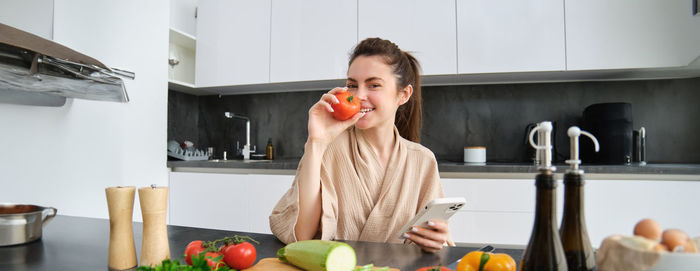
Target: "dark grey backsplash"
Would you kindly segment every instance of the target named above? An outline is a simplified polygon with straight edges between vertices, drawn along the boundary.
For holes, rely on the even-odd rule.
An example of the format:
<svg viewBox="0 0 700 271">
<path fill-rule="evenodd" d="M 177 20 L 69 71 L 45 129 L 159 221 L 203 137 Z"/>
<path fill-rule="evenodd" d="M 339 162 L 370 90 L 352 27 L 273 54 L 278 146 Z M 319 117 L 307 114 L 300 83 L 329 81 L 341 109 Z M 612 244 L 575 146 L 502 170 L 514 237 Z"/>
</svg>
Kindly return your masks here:
<svg viewBox="0 0 700 271">
<path fill-rule="evenodd" d="M 529 147 L 525 142 L 525 129 L 528 124 L 545 120 L 556 121 L 556 145 L 562 162 L 569 152 L 566 130 L 573 125 L 579 125 L 583 109 L 590 104 L 609 102 L 627 102 L 632 104 L 634 128 L 646 127 L 647 133 L 647 158 L 648 162 L 700 163 L 700 105 L 700 78 L 686 79 L 633 81 L 553 83 L 427 87 L 423 88 L 424 108 L 424 120 L 422 144 L 432 150 L 440 160 L 450 160 L 461 161 L 464 146 L 487 146 L 487 162 L 527 162 L 526 153 Z M 218 157 L 224 149 L 231 154 L 236 149 L 236 141 L 240 141 L 242 146 L 245 140 L 245 121 L 223 117 L 226 111 L 251 117 L 251 143 L 257 146 L 259 153 L 264 153 L 268 138 L 272 138 L 277 158 L 296 158 L 302 155 L 307 132 L 308 109 L 326 90 L 304 92 L 219 96 L 196 96 L 169 91 L 168 139 L 193 141 L 198 148 L 215 147 Z"/>
</svg>

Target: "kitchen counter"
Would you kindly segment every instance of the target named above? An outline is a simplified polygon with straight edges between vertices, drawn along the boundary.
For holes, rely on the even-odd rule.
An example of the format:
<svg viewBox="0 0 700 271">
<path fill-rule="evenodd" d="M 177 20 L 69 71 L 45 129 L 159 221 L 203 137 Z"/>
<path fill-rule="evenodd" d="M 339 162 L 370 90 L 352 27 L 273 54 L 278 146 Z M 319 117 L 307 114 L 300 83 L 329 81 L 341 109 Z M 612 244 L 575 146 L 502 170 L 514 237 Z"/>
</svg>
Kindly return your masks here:
<svg viewBox="0 0 700 271">
<path fill-rule="evenodd" d="M 700 164 L 648 164 L 643 166 L 634 164 L 630 165 L 585 165 L 581 167 L 590 179 L 602 178 L 625 179 L 662 179 L 685 180 L 700 180 Z M 294 175 L 300 159 L 263 160 L 251 160 L 247 161 L 237 160 L 215 161 L 168 161 L 166 165 L 174 171 L 189 172 L 232 173 L 273 174 L 283 174 Z M 454 178 L 522 178 L 531 179 L 537 171 L 533 165 L 522 163 L 498 163 L 470 164 L 461 162 L 445 161 L 437 161 L 441 177 Z M 557 173 L 563 173 L 570 167 L 565 164 L 556 164 Z"/>
<path fill-rule="evenodd" d="M 75 271 L 86 270 L 106 270 L 108 262 L 109 228 L 109 220 L 58 215 L 44 227 L 43 238 L 37 241 L 25 244 L 6 247 L 0 247 L 0 270 L 71 270 Z M 391 244 L 364 242 L 347 242 L 356 250 L 359 265 L 373 263 L 377 266 L 389 266 L 406 270 L 414 270 L 422 266 L 452 263 L 477 247 L 448 247 L 435 254 L 422 252 L 416 245 Z M 191 240 L 212 240 L 237 234 L 250 236 L 260 242 L 256 247 L 258 259 L 272 257 L 276 257 L 277 250 L 285 245 L 272 235 L 175 226 L 168 225 L 168 235 L 171 257 L 184 263 L 184 249 Z M 134 233 L 137 256 L 140 260 L 142 232 L 142 223 L 134 223 Z M 497 249 L 496 252 L 510 254 L 518 263 L 523 251 L 519 249 Z"/>
</svg>

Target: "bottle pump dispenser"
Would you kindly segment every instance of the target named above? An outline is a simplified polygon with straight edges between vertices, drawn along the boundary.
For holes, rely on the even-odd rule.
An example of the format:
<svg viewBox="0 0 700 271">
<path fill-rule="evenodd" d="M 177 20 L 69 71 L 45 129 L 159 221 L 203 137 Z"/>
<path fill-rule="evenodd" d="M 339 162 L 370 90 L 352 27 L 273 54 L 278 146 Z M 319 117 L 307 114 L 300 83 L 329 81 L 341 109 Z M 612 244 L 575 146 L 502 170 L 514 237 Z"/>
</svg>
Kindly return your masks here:
<svg viewBox="0 0 700 271">
<path fill-rule="evenodd" d="M 560 230 L 560 234 L 566 260 L 569 271 L 597 271 L 595 255 L 593 251 L 587 231 L 584 208 L 584 188 L 585 182 L 583 176 L 583 171 L 578 166 L 582 163 L 579 159 L 579 138 L 581 134 L 591 138 L 595 146 L 595 152 L 599 151 L 599 145 L 597 139 L 591 134 L 578 128 L 574 126 L 568 129 L 567 133 L 570 138 L 570 148 L 571 158 L 565 162 L 571 166 L 564 176 L 564 208 L 563 217 Z"/>
</svg>

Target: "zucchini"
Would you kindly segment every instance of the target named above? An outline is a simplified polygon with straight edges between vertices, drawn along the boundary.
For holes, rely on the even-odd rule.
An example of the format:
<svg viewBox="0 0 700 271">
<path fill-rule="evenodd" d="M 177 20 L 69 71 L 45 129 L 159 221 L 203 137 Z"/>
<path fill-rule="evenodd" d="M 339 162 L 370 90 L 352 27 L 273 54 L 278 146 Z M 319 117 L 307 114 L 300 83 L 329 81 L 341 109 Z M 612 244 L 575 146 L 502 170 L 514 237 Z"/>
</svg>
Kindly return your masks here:
<svg viewBox="0 0 700 271">
<path fill-rule="evenodd" d="M 356 262 L 356 255 L 353 248 L 347 244 L 342 242 L 322 240 L 306 240 L 292 243 L 278 250 L 277 254 L 280 261 L 291 264 L 303 269 L 311 271 L 351 271 L 355 268 Z"/>
</svg>

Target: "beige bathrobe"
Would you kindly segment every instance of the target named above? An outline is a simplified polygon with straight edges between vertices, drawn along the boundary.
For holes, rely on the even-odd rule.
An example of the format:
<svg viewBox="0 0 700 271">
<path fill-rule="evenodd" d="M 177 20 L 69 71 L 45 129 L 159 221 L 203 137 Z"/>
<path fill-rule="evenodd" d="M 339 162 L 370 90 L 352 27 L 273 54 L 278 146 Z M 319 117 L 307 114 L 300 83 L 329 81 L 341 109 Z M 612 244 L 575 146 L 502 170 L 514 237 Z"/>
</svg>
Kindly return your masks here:
<svg viewBox="0 0 700 271">
<path fill-rule="evenodd" d="M 398 130 L 394 128 L 395 143 L 386 171 L 380 163 L 378 156 L 373 150 L 362 131 L 353 127 L 340 134 L 329 146 L 324 154 L 321 170 L 322 213 L 319 230 L 314 238 L 328 240 L 350 240 L 401 243 L 399 229 L 432 199 L 442 197 L 444 193 L 440 182 L 436 160 L 433 153 L 422 145 L 406 140 L 399 135 Z M 284 243 L 296 242 L 294 228 L 297 222 L 299 204 L 298 181 L 296 177 L 291 188 L 279 201 L 270 215 L 270 230 Z M 300 163 L 299 168 L 305 166 Z"/>
</svg>

